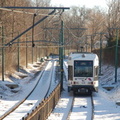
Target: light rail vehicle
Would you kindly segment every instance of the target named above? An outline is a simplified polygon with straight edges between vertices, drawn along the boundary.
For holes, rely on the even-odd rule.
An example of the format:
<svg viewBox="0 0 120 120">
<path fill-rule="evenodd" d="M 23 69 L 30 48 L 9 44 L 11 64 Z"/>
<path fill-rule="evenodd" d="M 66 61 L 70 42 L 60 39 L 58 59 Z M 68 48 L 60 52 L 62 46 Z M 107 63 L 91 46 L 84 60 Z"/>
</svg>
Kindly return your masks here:
<svg viewBox="0 0 120 120">
<path fill-rule="evenodd" d="M 93 53 L 84 53 L 74 52 L 70 54 L 68 58 L 68 92 L 73 91 L 75 93 L 79 92 L 82 93 L 87 93 L 91 94 L 94 91 L 98 92 L 98 82 L 99 66 L 99 60 L 97 55 Z"/>
</svg>

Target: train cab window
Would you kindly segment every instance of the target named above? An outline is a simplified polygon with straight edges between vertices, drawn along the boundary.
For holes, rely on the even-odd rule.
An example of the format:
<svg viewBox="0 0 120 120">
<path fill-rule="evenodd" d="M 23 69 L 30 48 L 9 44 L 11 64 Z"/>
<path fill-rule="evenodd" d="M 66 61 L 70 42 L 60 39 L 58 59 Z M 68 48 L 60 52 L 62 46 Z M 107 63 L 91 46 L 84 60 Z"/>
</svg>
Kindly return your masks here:
<svg viewBox="0 0 120 120">
<path fill-rule="evenodd" d="M 72 66 L 68 66 L 68 80 L 73 80 L 73 67 Z"/>
<path fill-rule="evenodd" d="M 80 61 L 76 60 L 74 62 L 74 77 L 93 77 L 93 61 L 82 61 L 78 60 Z"/>
</svg>

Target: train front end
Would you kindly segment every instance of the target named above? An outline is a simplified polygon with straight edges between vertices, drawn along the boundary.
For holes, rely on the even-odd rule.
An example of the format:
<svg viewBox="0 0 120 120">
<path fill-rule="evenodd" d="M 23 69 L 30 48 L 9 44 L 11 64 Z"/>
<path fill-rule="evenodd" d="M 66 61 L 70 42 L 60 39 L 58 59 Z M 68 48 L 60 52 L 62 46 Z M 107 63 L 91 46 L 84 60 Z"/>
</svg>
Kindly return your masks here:
<svg viewBox="0 0 120 120">
<path fill-rule="evenodd" d="M 72 90 L 74 93 L 79 92 L 84 93 L 88 92 L 86 93 L 92 93 L 92 91 L 98 91 L 98 67 L 99 63 L 97 55 L 92 53 L 71 53 L 70 57 L 69 55 L 68 66 L 68 92 Z"/>
</svg>

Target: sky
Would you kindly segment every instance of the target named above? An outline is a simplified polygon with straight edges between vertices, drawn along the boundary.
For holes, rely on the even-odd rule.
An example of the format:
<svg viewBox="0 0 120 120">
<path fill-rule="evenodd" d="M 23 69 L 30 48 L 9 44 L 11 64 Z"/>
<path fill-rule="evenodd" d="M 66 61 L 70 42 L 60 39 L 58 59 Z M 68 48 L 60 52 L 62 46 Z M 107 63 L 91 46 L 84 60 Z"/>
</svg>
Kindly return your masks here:
<svg viewBox="0 0 120 120">
<path fill-rule="evenodd" d="M 55 6 L 57 6 L 61 5 L 65 7 L 76 6 L 83 6 L 84 5 L 88 8 L 93 8 L 95 6 L 99 6 L 103 8 L 106 8 L 107 7 L 106 2 L 106 0 L 51 0 L 51 4 Z"/>
</svg>

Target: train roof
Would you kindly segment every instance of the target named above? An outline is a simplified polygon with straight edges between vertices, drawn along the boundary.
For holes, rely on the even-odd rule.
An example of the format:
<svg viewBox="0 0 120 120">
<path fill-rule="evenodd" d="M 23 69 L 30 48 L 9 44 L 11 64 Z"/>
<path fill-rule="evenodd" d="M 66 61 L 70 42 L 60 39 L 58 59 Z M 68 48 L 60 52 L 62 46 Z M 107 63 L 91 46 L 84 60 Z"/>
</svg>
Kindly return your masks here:
<svg viewBox="0 0 120 120">
<path fill-rule="evenodd" d="M 72 52 L 69 56 L 69 60 L 91 60 L 98 59 L 98 56 L 94 53 L 82 52 L 83 53 L 79 52 Z"/>
</svg>

